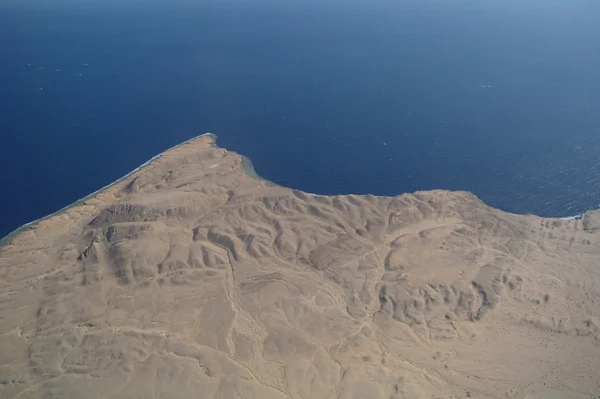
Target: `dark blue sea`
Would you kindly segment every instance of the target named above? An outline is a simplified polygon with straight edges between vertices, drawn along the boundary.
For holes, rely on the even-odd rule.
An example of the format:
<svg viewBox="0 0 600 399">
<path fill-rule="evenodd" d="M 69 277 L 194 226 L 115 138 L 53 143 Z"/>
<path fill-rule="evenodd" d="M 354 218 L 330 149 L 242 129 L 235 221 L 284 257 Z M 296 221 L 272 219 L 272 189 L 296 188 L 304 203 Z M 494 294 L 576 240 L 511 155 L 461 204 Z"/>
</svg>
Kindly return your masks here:
<svg viewBox="0 0 600 399">
<path fill-rule="evenodd" d="M 217 133 L 219 145 L 249 156 L 260 175 L 279 184 L 319 194 L 366 193 L 385 195 L 439 188 L 472 191 L 488 204 L 511 212 L 563 217 L 600 206 L 600 1 L 596 0 L 194 0 L 106 0 L 2 0 L 0 8 L 0 237 L 25 223 L 49 214 L 113 181 L 165 149 L 204 132 Z"/>
</svg>

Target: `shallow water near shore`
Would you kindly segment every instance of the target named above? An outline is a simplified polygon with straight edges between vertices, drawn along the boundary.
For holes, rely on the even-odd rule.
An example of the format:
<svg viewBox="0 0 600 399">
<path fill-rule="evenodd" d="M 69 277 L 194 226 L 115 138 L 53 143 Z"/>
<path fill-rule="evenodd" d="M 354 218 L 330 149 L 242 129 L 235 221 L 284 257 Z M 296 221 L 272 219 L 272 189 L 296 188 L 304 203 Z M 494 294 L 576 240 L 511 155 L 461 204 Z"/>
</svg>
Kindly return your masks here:
<svg viewBox="0 0 600 399">
<path fill-rule="evenodd" d="M 490 2 L 448 1 L 308 2 L 137 2 L 7 2 L 0 5 L 0 25 L 5 33 L 0 40 L 3 96 L 0 129 L 4 151 L 0 159 L 3 182 L 0 188 L 0 238 L 27 222 L 51 213 L 116 180 L 163 150 L 209 130 L 219 135 L 218 145 L 247 156 L 260 176 L 280 185 L 319 194 L 363 194 L 390 195 L 437 188 L 472 191 L 488 204 L 510 212 L 563 217 L 600 207 L 600 53 L 597 49 L 599 5 L 588 0 L 571 4 L 561 1 Z"/>
</svg>

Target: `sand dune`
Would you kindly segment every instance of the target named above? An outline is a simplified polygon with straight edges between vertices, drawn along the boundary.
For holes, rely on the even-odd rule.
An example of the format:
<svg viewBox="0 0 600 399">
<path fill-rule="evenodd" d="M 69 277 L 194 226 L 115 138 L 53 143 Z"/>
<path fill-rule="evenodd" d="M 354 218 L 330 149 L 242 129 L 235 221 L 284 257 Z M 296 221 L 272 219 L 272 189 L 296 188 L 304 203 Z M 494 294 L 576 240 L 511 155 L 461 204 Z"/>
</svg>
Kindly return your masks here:
<svg viewBox="0 0 600 399">
<path fill-rule="evenodd" d="M 600 211 L 591 211 L 578 220 L 561 220 L 508 214 L 489 207 L 466 192 L 431 191 L 390 197 L 360 196 L 315 196 L 248 178 L 239 155 L 213 146 L 213 137 L 203 136 L 168 151 L 121 182 L 17 235 L 10 244 L 0 248 L 0 398 L 464 398 L 600 398 Z"/>
</svg>

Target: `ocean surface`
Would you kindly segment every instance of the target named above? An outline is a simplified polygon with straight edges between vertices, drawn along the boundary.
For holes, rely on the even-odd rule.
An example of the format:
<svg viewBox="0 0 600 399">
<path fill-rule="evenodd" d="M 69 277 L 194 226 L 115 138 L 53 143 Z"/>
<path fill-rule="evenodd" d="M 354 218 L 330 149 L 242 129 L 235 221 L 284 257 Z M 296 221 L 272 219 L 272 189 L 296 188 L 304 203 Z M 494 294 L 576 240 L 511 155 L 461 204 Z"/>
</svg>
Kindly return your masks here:
<svg viewBox="0 0 600 399">
<path fill-rule="evenodd" d="M 320 0 L 268 0 L 80 1 L 2 0 L 0 8 L 0 237 L 21 225 L 55 211 L 113 181 L 165 149 L 204 132 L 217 133 L 219 145 L 249 156 L 259 174 L 278 184 L 320 194 L 371 193 L 383 196 L 437 188 L 472 191 L 488 204 L 511 212 L 563 217 L 600 207 L 600 2 L 596 0 Z"/>
</svg>

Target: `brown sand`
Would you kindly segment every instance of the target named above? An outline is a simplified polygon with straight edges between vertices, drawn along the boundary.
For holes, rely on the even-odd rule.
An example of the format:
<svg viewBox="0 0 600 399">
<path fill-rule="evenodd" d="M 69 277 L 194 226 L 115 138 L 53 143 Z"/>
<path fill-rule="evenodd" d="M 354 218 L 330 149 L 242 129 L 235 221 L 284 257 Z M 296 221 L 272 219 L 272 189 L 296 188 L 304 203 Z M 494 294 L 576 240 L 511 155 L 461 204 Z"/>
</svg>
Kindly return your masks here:
<svg viewBox="0 0 600 399">
<path fill-rule="evenodd" d="M 9 245 L 0 248 L 0 398 L 465 398 L 598 398 L 600 394 L 600 211 L 587 212 L 580 221 L 513 215 L 489 207 L 467 192 L 423 191 L 391 198 L 370 196 L 315 196 L 281 187 L 271 187 L 246 175 L 239 155 L 212 146 L 214 138 L 204 136 L 171 150 L 120 183 L 16 236 Z"/>
</svg>

